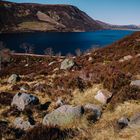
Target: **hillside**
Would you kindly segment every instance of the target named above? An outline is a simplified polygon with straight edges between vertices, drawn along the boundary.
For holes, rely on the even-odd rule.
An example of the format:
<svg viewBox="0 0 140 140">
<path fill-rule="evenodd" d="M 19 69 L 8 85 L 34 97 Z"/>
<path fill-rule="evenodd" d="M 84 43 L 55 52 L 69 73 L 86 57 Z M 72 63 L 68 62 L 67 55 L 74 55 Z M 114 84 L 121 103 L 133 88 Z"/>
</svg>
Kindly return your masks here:
<svg viewBox="0 0 140 140">
<path fill-rule="evenodd" d="M 31 4 L 26 4 L 28 3 L 21 4 L 8 2 L 0 1 L 0 32 L 29 32 L 38 31 L 49 32 L 56 31 L 60 32 L 60 31 L 64 32 L 68 31 L 72 32 L 81 31 L 92 31 L 100 29 L 102 29 L 102 27 L 94 20 L 85 13 L 77 8 L 77 7 L 70 5 L 51 5 Z"/>
<path fill-rule="evenodd" d="M 33 139 L 40 140 L 54 140 L 58 139 L 85 140 L 99 139 L 120 140 L 131 139 L 140 140 L 140 131 L 139 127 L 140 121 L 140 44 L 140 32 L 137 32 L 107 47 L 92 50 L 89 52 L 79 56 L 74 57 L 70 56 L 48 56 L 24 55 L 11 54 L 11 58 L 10 61 L 3 61 L 2 64 L 0 76 L 0 138 L 10 139 L 33 140 Z M 27 102 L 32 101 L 37 98 L 35 105 L 35 101 L 30 104 Z"/>
<path fill-rule="evenodd" d="M 109 29 L 122 30 L 140 30 L 140 26 L 134 25 L 115 25 L 107 23 L 97 20 L 96 20 L 99 25 L 100 23 L 100 27 L 101 26 L 105 29 Z"/>
</svg>

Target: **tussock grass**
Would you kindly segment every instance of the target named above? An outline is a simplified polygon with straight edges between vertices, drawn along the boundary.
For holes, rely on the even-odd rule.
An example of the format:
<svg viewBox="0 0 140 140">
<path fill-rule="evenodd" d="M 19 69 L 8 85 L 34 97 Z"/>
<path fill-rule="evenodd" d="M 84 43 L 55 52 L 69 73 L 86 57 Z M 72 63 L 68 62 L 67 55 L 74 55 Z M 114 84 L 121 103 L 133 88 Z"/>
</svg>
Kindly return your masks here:
<svg viewBox="0 0 140 140">
<path fill-rule="evenodd" d="M 94 97 L 96 94 L 98 90 L 103 89 L 103 85 L 101 84 L 96 84 L 91 87 L 93 88 L 90 88 L 84 91 L 85 92 L 80 92 L 79 90 L 75 90 L 73 93 L 73 97 L 74 95 L 72 102 L 72 104 L 74 104 L 78 105 L 80 105 L 78 104 L 83 105 L 87 103 L 96 104 L 101 104 L 99 102 L 94 99 Z"/>
<path fill-rule="evenodd" d="M 73 139 L 74 140 L 110 140 L 139 140 L 140 138 L 140 134 L 139 136 L 140 130 L 140 129 L 135 129 L 135 131 L 130 128 L 127 128 L 122 130 L 118 130 L 117 127 L 116 122 L 117 124 L 117 120 L 123 116 L 129 117 L 138 112 L 140 112 L 140 103 L 133 101 L 128 101 L 130 102 L 126 102 L 123 104 L 119 104 L 114 111 L 105 111 L 102 116 L 100 120 L 94 124 L 93 125 L 89 125 L 87 129 L 87 126 L 83 128 L 81 132 L 80 132 L 78 136 Z"/>
</svg>

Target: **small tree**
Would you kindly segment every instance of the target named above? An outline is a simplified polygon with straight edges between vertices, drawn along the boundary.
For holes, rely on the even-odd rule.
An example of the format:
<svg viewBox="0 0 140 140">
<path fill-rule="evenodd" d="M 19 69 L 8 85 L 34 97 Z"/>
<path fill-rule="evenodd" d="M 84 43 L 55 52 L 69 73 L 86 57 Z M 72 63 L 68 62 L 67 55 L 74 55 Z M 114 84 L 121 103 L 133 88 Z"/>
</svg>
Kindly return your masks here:
<svg viewBox="0 0 140 140">
<path fill-rule="evenodd" d="M 44 54 L 49 56 L 53 56 L 54 54 L 53 50 L 51 49 L 53 48 L 47 48 L 44 50 Z"/>
<path fill-rule="evenodd" d="M 56 56 L 61 57 L 62 56 L 61 52 L 58 52 L 56 55 Z"/>
<path fill-rule="evenodd" d="M 34 48 L 32 44 L 24 43 L 20 45 L 20 48 L 24 49 L 25 53 L 28 54 L 33 54 L 34 52 Z M 29 61 L 29 56 L 26 56 L 26 61 L 28 65 L 29 63 L 30 59 Z"/>
<path fill-rule="evenodd" d="M 2 68 L 2 63 L 5 62 L 3 63 L 7 62 L 6 63 L 10 61 L 11 56 L 11 52 L 10 49 L 8 49 L 6 48 L 4 43 L 2 42 L 0 42 L 0 71 Z"/>
<path fill-rule="evenodd" d="M 82 53 L 80 49 L 78 49 L 80 48 L 76 49 L 75 54 L 76 52 L 76 56 L 79 56 L 77 57 L 81 56 Z"/>
</svg>

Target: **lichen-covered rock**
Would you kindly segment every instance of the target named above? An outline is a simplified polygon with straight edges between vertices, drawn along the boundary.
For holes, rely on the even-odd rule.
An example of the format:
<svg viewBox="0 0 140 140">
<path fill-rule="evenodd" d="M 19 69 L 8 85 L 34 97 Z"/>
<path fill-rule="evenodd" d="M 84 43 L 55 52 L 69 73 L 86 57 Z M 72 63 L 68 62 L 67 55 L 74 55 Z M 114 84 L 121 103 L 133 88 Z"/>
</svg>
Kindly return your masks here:
<svg viewBox="0 0 140 140">
<path fill-rule="evenodd" d="M 11 105 L 14 106 L 16 106 L 18 110 L 22 110 L 23 111 L 27 105 L 31 105 L 38 104 L 39 103 L 39 99 L 36 97 L 30 94 L 22 93 L 17 93 L 13 98 Z"/>
<path fill-rule="evenodd" d="M 20 79 L 19 75 L 15 74 L 12 74 L 8 79 L 8 83 L 10 84 L 14 84 L 20 80 Z"/>
<path fill-rule="evenodd" d="M 29 121 L 26 120 L 26 122 L 23 118 L 19 117 L 15 119 L 13 124 L 15 127 L 16 128 L 22 129 L 23 130 L 27 130 L 31 128 L 33 128 L 33 124 L 32 126 Z"/>
<path fill-rule="evenodd" d="M 131 81 L 130 85 L 133 86 L 135 86 L 140 87 L 140 80 L 133 80 L 135 81 Z"/>
<path fill-rule="evenodd" d="M 53 125 L 64 126 L 70 124 L 75 120 L 81 117 L 83 113 L 83 109 L 82 106 L 78 106 L 74 107 L 70 105 L 65 105 L 63 106 L 62 106 L 55 110 L 49 114 L 46 115 L 43 120 L 43 124 L 46 125 Z"/>
<path fill-rule="evenodd" d="M 93 104 L 86 104 L 84 107 L 84 113 L 87 117 L 87 119 L 94 122 L 100 119 L 102 112 L 102 111 L 101 107 Z"/>
<path fill-rule="evenodd" d="M 95 96 L 95 99 L 100 102 L 100 103 L 105 104 L 107 103 L 108 99 L 112 97 L 112 93 L 106 90 L 102 89 L 103 90 L 99 90 Z"/>
<path fill-rule="evenodd" d="M 60 69 L 65 70 L 72 68 L 74 65 L 75 64 L 73 60 L 69 59 L 65 59 L 62 63 L 61 61 L 61 65 Z"/>
</svg>

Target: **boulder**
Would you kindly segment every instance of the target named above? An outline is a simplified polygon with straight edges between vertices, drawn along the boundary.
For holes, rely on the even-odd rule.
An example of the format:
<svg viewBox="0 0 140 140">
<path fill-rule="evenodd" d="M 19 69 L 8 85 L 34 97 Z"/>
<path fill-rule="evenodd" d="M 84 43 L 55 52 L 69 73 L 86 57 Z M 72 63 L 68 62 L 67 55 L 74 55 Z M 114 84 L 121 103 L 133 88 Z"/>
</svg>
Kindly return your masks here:
<svg viewBox="0 0 140 140">
<path fill-rule="evenodd" d="M 29 121 L 25 121 L 23 118 L 19 117 L 15 119 L 13 125 L 16 127 L 14 128 L 18 128 L 23 130 L 27 130 L 31 128 L 33 128 L 33 124 L 32 126 Z"/>
<path fill-rule="evenodd" d="M 133 80 L 135 81 L 131 81 L 130 85 L 133 86 L 135 86 L 140 87 L 140 80 Z"/>
<path fill-rule="evenodd" d="M 72 68 L 74 65 L 75 64 L 73 60 L 69 59 L 65 59 L 62 63 L 61 61 L 61 65 L 60 69 L 62 70 L 66 70 Z"/>
<path fill-rule="evenodd" d="M 20 80 L 20 79 L 19 75 L 15 74 L 12 74 L 8 79 L 8 83 L 10 84 L 14 84 Z"/>
<path fill-rule="evenodd" d="M 88 61 L 93 61 L 93 58 L 91 57 L 89 57 Z"/>
<path fill-rule="evenodd" d="M 120 118 L 117 122 L 117 123 L 120 129 L 122 129 L 127 126 L 128 126 L 129 120 L 128 118 L 124 117 Z"/>
<path fill-rule="evenodd" d="M 120 58 L 119 62 L 122 62 L 130 60 L 134 57 L 130 55 L 126 55 L 128 56 L 124 56 L 121 60 Z"/>
<path fill-rule="evenodd" d="M 11 105 L 14 106 L 16 106 L 18 110 L 19 110 L 23 111 L 27 105 L 31 105 L 38 104 L 39 103 L 39 99 L 36 97 L 30 94 L 22 93 L 17 93 L 13 98 Z"/>
<path fill-rule="evenodd" d="M 28 84 L 25 84 L 20 87 L 20 91 L 25 92 L 29 90 L 30 88 Z"/>
<path fill-rule="evenodd" d="M 130 128 L 135 129 L 140 129 L 140 113 L 138 113 L 136 114 L 131 117 L 130 118 L 130 119 L 123 117 L 122 118 L 118 120 L 118 124 L 120 128 L 123 128 L 127 126 Z"/>
<path fill-rule="evenodd" d="M 101 107 L 93 104 L 86 104 L 84 107 L 84 113 L 87 117 L 87 119 L 94 122 L 100 119 L 102 112 L 102 111 Z"/>
<path fill-rule="evenodd" d="M 59 98 L 56 102 L 55 105 L 57 107 L 63 106 L 64 105 L 64 101 L 63 100 Z"/>
<path fill-rule="evenodd" d="M 83 110 L 82 106 L 78 106 L 74 107 L 70 105 L 64 105 L 60 107 L 49 114 L 46 115 L 43 120 L 43 124 L 46 125 L 54 125 L 63 126 L 73 123 L 74 121 L 75 120 L 81 117 L 83 113 Z"/>
<path fill-rule="evenodd" d="M 104 104 L 106 104 L 109 98 L 110 99 L 112 97 L 112 93 L 107 90 L 103 89 L 101 90 L 99 90 L 95 96 L 95 99 L 101 103 Z"/>
</svg>

